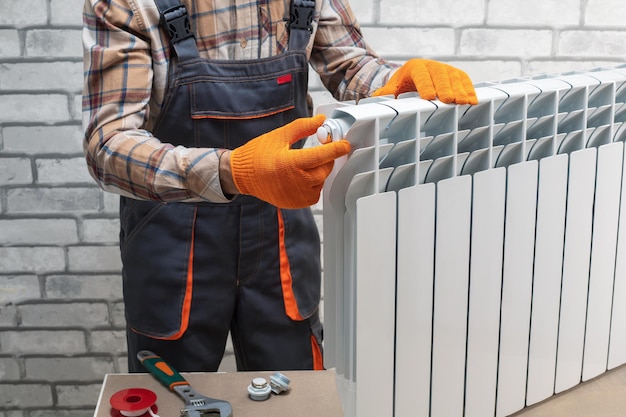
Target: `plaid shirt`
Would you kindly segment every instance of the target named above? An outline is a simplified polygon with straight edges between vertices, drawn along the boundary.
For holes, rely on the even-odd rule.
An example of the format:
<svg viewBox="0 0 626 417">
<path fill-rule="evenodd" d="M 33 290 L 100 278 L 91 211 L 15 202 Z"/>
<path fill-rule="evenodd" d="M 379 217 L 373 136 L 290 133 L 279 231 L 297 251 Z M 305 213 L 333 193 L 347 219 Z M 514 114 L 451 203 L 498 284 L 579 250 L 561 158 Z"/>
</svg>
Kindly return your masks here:
<svg viewBox="0 0 626 417">
<path fill-rule="evenodd" d="M 175 147 L 160 141 L 150 132 L 162 106 L 167 79 L 170 50 L 167 37 L 159 26 L 160 16 L 154 0 L 85 0 L 83 17 L 84 22 L 83 35 L 85 75 L 83 98 L 83 122 L 85 130 L 85 153 L 90 173 L 104 190 L 141 199 L 159 199 L 165 201 L 203 201 L 228 202 L 221 189 L 218 171 L 220 149 Z M 238 60 L 263 58 L 279 54 L 286 49 L 288 41 L 286 26 L 289 14 L 289 0 L 220 0 L 204 1 L 182 0 L 189 12 L 200 55 L 205 58 Z M 358 24 L 346 0 L 322 0 L 316 2 L 314 29 L 307 51 L 311 65 L 320 75 L 323 83 L 338 101 L 364 98 L 385 82 L 394 66 L 379 59 L 363 40 Z"/>
</svg>

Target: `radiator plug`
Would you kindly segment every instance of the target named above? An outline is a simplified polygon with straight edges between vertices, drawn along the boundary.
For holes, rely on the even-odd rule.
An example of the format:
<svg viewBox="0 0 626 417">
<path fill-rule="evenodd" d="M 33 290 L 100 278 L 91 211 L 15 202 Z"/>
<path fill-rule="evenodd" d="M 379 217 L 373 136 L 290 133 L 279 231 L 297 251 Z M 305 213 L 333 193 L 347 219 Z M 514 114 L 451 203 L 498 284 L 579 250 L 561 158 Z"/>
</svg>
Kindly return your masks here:
<svg viewBox="0 0 626 417">
<path fill-rule="evenodd" d="M 248 392 L 251 399 L 257 401 L 261 401 L 266 400 L 269 396 L 272 390 L 270 386 L 264 378 L 258 377 L 253 379 L 251 383 L 248 387 Z"/>
<path fill-rule="evenodd" d="M 324 123 L 317 130 L 316 135 L 319 143 L 323 144 L 328 143 L 334 141 L 338 141 L 345 138 L 346 134 L 350 127 L 349 122 L 341 118 L 337 118 L 335 119 L 326 119 Z"/>
<path fill-rule="evenodd" d="M 290 379 L 283 374 L 279 372 L 275 372 L 275 374 L 270 377 L 270 383 L 271 389 L 276 395 L 289 390 Z"/>
</svg>

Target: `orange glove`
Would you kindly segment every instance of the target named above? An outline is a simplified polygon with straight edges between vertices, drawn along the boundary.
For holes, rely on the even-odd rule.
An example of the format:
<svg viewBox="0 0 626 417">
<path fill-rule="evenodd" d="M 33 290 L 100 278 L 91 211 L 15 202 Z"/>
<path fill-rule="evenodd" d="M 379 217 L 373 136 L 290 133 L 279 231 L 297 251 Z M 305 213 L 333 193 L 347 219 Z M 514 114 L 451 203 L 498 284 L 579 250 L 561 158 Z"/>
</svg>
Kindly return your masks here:
<svg viewBox="0 0 626 417">
<path fill-rule="evenodd" d="M 242 194 L 248 194 L 281 208 L 300 208 L 307 207 L 317 202 L 325 180 L 331 172 L 335 159 L 345 155 L 350 151 L 349 141 L 343 140 L 305 149 L 290 149 L 292 144 L 316 132 L 326 118 L 323 114 L 310 118 L 301 118 L 254 139 L 232 151 L 230 158 L 230 166 L 235 185 Z"/>
<path fill-rule="evenodd" d="M 388 95 L 396 96 L 405 92 L 418 91 L 421 97 L 426 100 L 434 100 L 437 96 L 443 103 L 470 104 L 478 104 L 477 96 L 471 80 L 465 72 L 457 68 L 437 61 L 416 58 L 408 61 L 397 70 L 386 84 L 374 92 L 373 96 Z"/>
</svg>

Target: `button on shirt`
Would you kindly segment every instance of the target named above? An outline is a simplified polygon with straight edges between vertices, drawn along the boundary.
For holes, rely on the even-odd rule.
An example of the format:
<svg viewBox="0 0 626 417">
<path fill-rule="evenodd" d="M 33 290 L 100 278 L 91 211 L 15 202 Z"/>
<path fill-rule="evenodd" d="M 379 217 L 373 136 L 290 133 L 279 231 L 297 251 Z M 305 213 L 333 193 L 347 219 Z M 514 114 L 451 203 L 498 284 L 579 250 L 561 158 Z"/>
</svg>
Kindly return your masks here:
<svg viewBox="0 0 626 417">
<path fill-rule="evenodd" d="M 85 0 L 83 17 L 83 36 L 85 72 L 83 98 L 84 147 L 89 172 L 104 190 L 140 199 L 160 199 L 164 201 L 201 201 L 224 202 L 229 201 L 221 189 L 218 170 L 220 149 L 175 147 L 152 136 L 151 129 L 163 103 L 171 51 L 167 36 L 159 26 L 160 16 L 154 0 Z M 285 52 L 288 43 L 289 0 L 261 0 L 257 1 L 225 0 L 200 1 L 182 0 L 188 11 L 201 58 L 236 60 L 270 57 Z M 354 100 L 368 96 L 385 82 L 395 65 L 383 61 L 366 44 L 353 14 L 345 0 L 319 0 L 316 4 L 312 35 L 307 50 L 311 66 L 318 72 L 326 88 L 339 100 Z"/>
</svg>

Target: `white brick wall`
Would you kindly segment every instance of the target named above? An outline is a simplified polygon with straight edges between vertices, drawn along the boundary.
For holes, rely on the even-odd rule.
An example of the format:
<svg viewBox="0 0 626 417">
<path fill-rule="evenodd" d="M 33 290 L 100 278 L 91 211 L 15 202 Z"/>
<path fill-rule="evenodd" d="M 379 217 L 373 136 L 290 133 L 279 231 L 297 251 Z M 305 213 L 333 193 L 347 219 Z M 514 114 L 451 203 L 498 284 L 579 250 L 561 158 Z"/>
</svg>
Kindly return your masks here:
<svg viewBox="0 0 626 417">
<path fill-rule="evenodd" d="M 82 136 L 80 122 L 80 92 L 82 87 L 81 16 L 83 0 L 0 0 L 0 417 L 91 417 L 104 373 L 125 371 L 125 336 L 118 247 L 118 196 L 99 192 L 88 175 L 82 155 Z M 352 0 L 353 8 L 371 45 L 388 59 L 402 62 L 412 57 L 426 57 L 449 62 L 466 70 L 475 82 L 498 80 L 543 73 L 556 73 L 619 64 L 626 60 L 626 3 L 622 0 L 418 0 Z M 332 101 L 314 76 L 310 85 L 317 105 Z"/>
</svg>

